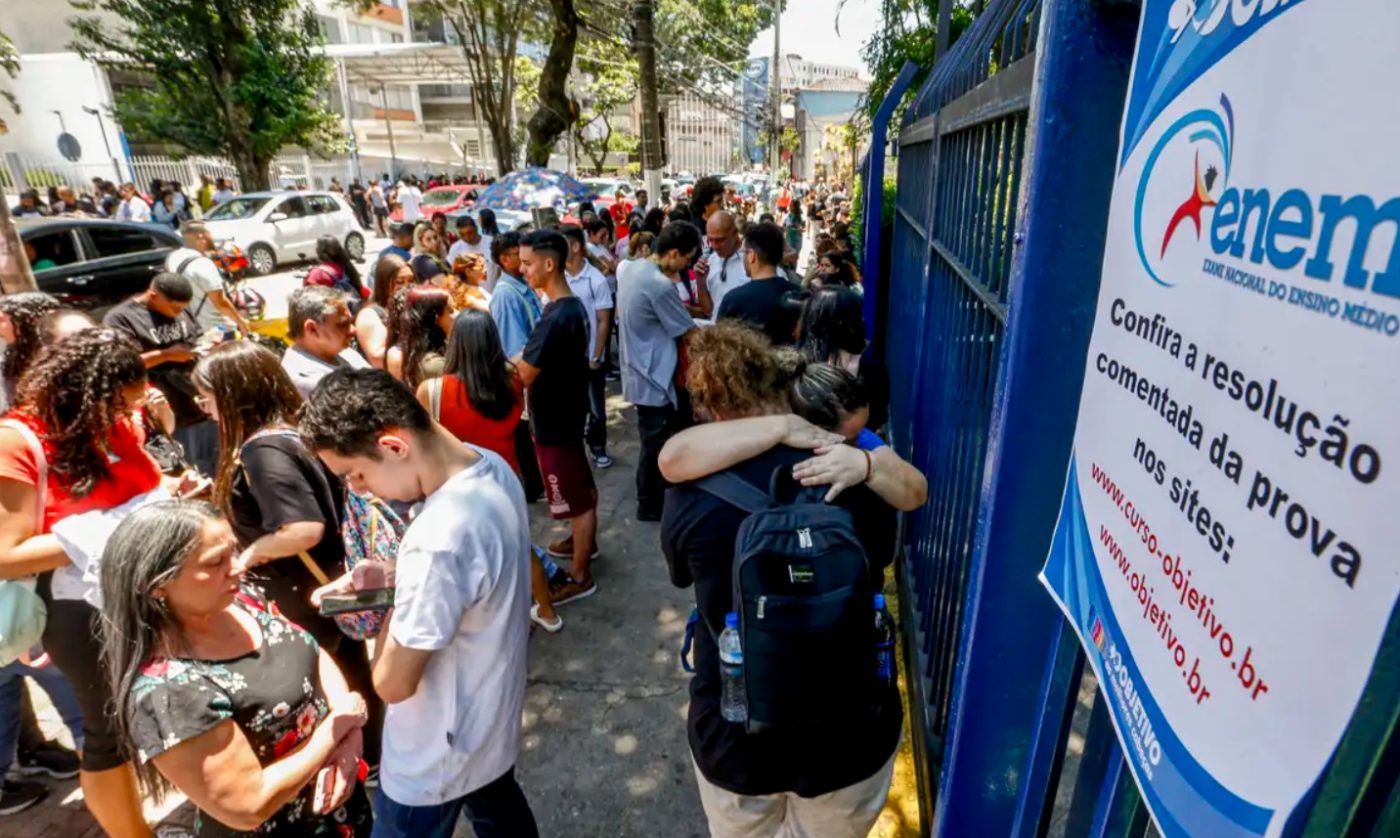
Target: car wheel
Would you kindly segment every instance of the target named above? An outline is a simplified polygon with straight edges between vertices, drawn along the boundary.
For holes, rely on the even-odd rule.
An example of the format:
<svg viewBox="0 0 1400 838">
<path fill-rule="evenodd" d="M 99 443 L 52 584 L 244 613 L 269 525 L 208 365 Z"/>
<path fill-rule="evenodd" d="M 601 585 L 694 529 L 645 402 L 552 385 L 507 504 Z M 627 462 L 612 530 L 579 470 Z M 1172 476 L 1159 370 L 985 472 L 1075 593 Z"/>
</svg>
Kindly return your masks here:
<svg viewBox="0 0 1400 838">
<path fill-rule="evenodd" d="M 351 259 L 358 261 L 363 258 L 365 249 L 364 237 L 357 233 L 351 233 L 346 239 L 345 244 L 345 248 Z"/>
<path fill-rule="evenodd" d="M 277 263 L 274 251 L 268 246 L 264 244 L 255 244 L 248 249 L 247 257 L 251 271 L 256 275 L 261 276 L 269 275 L 275 270 Z"/>
</svg>

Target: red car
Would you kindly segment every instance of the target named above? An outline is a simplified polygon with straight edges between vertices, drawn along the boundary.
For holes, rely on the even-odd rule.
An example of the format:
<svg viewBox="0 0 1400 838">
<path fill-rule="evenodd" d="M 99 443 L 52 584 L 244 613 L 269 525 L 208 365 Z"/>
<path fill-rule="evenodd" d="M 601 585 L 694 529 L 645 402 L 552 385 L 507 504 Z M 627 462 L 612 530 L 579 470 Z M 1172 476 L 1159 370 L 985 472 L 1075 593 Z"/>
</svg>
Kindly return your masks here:
<svg viewBox="0 0 1400 838">
<path fill-rule="evenodd" d="M 421 211 L 423 218 L 428 219 L 473 206 L 479 192 L 479 186 L 463 185 L 447 185 L 433 188 L 423 193 Z M 398 222 L 403 220 L 401 207 L 396 206 L 392 211 L 390 216 L 393 221 Z"/>
</svg>

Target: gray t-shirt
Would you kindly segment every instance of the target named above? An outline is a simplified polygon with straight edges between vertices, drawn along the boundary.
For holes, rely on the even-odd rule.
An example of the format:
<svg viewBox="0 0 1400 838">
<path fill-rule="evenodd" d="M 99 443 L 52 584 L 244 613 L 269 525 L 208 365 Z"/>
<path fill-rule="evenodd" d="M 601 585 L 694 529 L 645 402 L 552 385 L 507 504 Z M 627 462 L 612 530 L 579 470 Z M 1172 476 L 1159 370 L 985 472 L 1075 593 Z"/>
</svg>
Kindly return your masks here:
<svg viewBox="0 0 1400 838">
<path fill-rule="evenodd" d="M 282 366 L 304 399 L 309 399 L 320 380 L 336 369 L 343 368 L 362 369 L 370 367 L 366 360 L 352 349 L 347 348 L 338 355 L 336 364 L 329 363 L 311 354 L 294 344 L 287 349 L 282 358 Z"/>
<path fill-rule="evenodd" d="M 678 360 L 677 339 L 696 325 L 679 298 L 674 285 L 651 260 L 630 260 L 619 267 L 617 304 L 620 332 L 623 397 L 634 404 L 657 407 L 677 403 L 673 380 Z"/>
</svg>

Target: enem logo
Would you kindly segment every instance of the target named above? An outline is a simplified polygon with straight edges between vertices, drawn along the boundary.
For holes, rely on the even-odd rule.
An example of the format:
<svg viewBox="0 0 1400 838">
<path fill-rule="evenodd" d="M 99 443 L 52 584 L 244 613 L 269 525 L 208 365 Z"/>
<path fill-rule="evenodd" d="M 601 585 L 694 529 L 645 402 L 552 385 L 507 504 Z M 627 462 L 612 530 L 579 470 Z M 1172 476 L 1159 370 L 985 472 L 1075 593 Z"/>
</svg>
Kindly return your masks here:
<svg viewBox="0 0 1400 838">
<path fill-rule="evenodd" d="M 1202 248 L 1188 246 L 1189 240 L 1208 241 L 1211 254 L 1268 266 L 1281 274 L 1299 269 L 1308 279 L 1328 284 L 1337 274 L 1337 260 L 1344 260 L 1341 278 L 1344 286 L 1400 299 L 1400 196 L 1381 200 L 1369 195 L 1311 194 L 1301 188 L 1239 187 L 1230 184 L 1235 149 L 1235 113 L 1228 97 L 1221 95 L 1219 110 L 1201 109 L 1185 114 L 1168 127 L 1149 152 L 1135 196 L 1133 221 L 1136 249 L 1145 271 L 1159 286 L 1173 287 L 1167 276 L 1193 275 L 1199 271 Z"/>
</svg>

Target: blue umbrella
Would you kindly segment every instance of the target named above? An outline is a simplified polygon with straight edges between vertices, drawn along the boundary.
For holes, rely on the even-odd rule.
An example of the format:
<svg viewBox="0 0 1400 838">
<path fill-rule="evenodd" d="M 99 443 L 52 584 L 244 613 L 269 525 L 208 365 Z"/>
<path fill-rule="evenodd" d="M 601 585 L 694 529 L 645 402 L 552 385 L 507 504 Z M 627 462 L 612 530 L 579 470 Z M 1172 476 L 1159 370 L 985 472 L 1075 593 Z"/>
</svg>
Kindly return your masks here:
<svg viewBox="0 0 1400 838">
<path fill-rule="evenodd" d="M 535 167 L 509 173 L 480 194 L 475 204 L 476 208 L 489 208 L 494 210 L 525 211 L 541 207 L 552 207 L 560 209 L 573 202 L 585 200 L 593 196 L 593 189 L 566 174 L 553 170 Z"/>
</svg>

